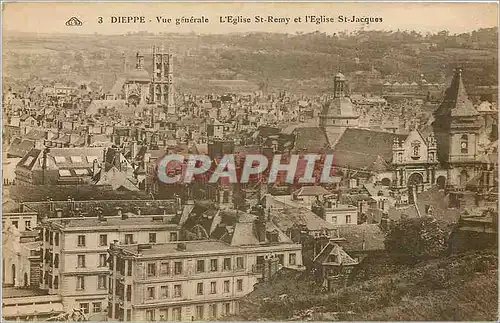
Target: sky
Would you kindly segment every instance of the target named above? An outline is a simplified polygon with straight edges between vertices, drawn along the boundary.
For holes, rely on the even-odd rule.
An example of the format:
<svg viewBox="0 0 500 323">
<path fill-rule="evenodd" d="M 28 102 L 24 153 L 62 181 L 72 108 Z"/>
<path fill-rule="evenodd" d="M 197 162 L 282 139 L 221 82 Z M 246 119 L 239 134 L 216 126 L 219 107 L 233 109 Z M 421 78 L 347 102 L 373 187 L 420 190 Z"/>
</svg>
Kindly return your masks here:
<svg viewBox="0 0 500 323">
<path fill-rule="evenodd" d="M 154 3 L 88 3 L 3 3 L 3 32 L 7 35 L 10 31 L 46 33 L 109 34 L 124 34 L 128 32 L 146 31 L 151 32 L 218 34 L 238 32 L 274 32 L 295 34 L 297 32 L 324 32 L 331 34 L 341 31 L 357 30 L 363 26 L 367 30 L 414 30 L 425 33 L 446 30 L 453 34 L 467 32 L 481 28 L 498 27 L 498 3 L 428 3 L 387 2 L 383 3 L 323 3 L 319 2 L 261 3 L 252 2 L 238 3 Z M 111 18 L 121 16 L 143 16 L 146 23 L 124 24 L 111 23 Z M 352 16 L 378 18 L 379 21 L 366 24 L 358 22 L 339 22 L 338 15 L 351 18 Z M 322 16 L 334 18 L 334 22 L 317 24 L 304 21 L 306 15 Z M 175 18 L 191 17 L 208 19 L 208 23 L 187 23 L 175 24 Z M 221 19 L 227 20 L 226 16 L 239 16 L 252 19 L 250 23 L 220 23 Z M 278 18 L 290 18 L 288 24 L 277 22 L 254 22 L 257 15 L 262 16 L 266 21 L 269 15 Z M 73 16 L 83 22 L 83 26 L 66 26 L 66 21 Z M 159 23 L 155 20 L 160 17 L 173 19 L 171 23 Z M 301 21 L 294 22 L 299 16 Z M 100 16 L 103 23 L 98 23 Z"/>
</svg>

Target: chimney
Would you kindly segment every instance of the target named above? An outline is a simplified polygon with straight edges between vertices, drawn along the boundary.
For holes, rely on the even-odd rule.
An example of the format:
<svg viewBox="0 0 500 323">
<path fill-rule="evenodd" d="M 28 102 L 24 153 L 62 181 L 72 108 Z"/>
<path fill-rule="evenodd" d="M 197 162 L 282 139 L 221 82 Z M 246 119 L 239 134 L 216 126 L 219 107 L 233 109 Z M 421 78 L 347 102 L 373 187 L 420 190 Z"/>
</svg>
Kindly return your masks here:
<svg viewBox="0 0 500 323">
<path fill-rule="evenodd" d="M 255 225 L 257 236 L 258 239 L 260 243 L 265 242 L 266 238 L 266 221 L 265 212 L 263 208 L 262 207 L 259 211 L 258 217 L 255 221 Z"/>
<path fill-rule="evenodd" d="M 21 202 L 19 205 L 19 211 L 20 213 L 24 213 L 24 203 Z"/>
<path fill-rule="evenodd" d="M 121 207 L 116 207 L 117 215 L 123 220 L 127 219 L 128 217 L 124 212 L 123 214 Z"/>
<path fill-rule="evenodd" d="M 58 218 L 62 218 L 62 209 L 58 209 L 60 208 L 56 209 L 55 210 L 57 219 Z"/>
<path fill-rule="evenodd" d="M 98 161 L 96 158 L 93 162 L 93 176 L 96 176 L 97 175 L 99 171 L 99 166 Z"/>
</svg>

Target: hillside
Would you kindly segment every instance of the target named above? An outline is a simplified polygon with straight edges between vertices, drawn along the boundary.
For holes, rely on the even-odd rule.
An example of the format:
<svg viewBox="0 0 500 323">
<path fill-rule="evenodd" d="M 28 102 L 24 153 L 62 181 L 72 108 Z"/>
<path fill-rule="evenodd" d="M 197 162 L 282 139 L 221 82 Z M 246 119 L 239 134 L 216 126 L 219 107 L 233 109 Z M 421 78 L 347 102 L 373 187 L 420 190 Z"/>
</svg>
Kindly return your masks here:
<svg viewBox="0 0 500 323">
<path fill-rule="evenodd" d="M 422 73 L 429 82 L 442 82 L 457 65 L 465 68 L 464 78 L 467 86 L 497 85 L 497 45 L 498 35 L 496 29 L 492 28 L 459 35 L 450 35 L 445 32 L 425 35 L 414 32 L 399 32 L 363 31 L 347 34 L 329 35 L 317 32 L 306 34 L 274 34 L 264 33 L 213 35 L 173 34 L 151 35 L 138 34 L 110 36 L 100 35 L 46 35 L 22 34 L 4 35 L 3 72 L 7 84 L 16 84 L 16 80 L 44 78 L 55 81 L 68 82 L 92 81 L 100 83 L 108 89 L 122 69 L 122 53 L 126 54 L 129 66 L 134 66 L 134 54 L 140 50 L 145 56 L 145 66 L 149 69 L 151 62 L 150 53 L 152 45 L 161 43 L 170 48 L 175 55 L 175 73 L 177 90 L 181 92 L 208 92 L 221 87 L 201 86 L 200 80 L 220 79 L 225 80 L 246 80 L 258 87 L 266 86 L 270 89 L 284 89 L 321 93 L 331 89 L 331 76 L 339 71 L 347 74 L 357 71 L 370 71 L 374 68 L 379 71 L 381 78 L 391 77 L 412 81 L 418 79 Z M 227 92 L 231 90 L 231 85 L 224 87 Z"/>
<path fill-rule="evenodd" d="M 307 283 L 312 279 L 306 275 L 288 272 L 283 274 L 276 281 L 261 284 L 240 303 L 240 316 L 229 318 L 231 320 L 303 320 L 326 321 L 336 320 L 349 321 L 425 321 L 433 320 L 447 321 L 490 321 L 498 319 L 498 275 L 497 268 L 498 258 L 496 250 L 485 250 L 455 255 L 420 263 L 413 267 L 392 265 L 388 263 L 368 266 L 366 270 L 376 271 L 376 275 L 368 275 L 369 279 L 365 280 L 361 277 L 352 285 L 332 293 L 322 293 L 321 288 L 312 283 Z"/>
</svg>

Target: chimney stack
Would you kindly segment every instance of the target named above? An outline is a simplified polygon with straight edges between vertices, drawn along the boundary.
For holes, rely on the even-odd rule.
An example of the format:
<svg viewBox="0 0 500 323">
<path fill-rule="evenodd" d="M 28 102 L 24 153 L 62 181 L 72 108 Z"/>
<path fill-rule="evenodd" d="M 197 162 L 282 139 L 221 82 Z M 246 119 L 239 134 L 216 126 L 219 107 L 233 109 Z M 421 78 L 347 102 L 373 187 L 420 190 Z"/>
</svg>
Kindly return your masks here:
<svg viewBox="0 0 500 323">
<path fill-rule="evenodd" d="M 118 216 L 121 217 L 122 220 L 124 220 L 128 218 L 128 216 L 122 212 L 122 211 L 121 207 L 116 207 L 117 213 Z"/>
<path fill-rule="evenodd" d="M 266 221 L 265 210 L 261 207 L 260 207 L 257 220 L 255 220 L 255 226 L 258 240 L 261 243 L 266 241 Z"/>
</svg>

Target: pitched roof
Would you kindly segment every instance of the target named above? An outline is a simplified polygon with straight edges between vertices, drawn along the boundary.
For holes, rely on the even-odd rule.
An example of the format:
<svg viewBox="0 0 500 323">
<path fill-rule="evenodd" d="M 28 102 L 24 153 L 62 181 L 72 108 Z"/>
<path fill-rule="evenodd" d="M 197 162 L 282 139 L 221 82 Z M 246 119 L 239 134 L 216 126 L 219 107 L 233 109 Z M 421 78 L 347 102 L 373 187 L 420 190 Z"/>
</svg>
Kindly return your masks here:
<svg viewBox="0 0 500 323">
<path fill-rule="evenodd" d="M 293 192 L 294 195 L 301 196 L 312 196 L 327 195 L 332 193 L 320 186 L 304 186 L 299 189 Z"/>
<path fill-rule="evenodd" d="M 297 151 L 304 150 L 308 153 L 312 153 L 319 152 L 323 151 L 329 147 L 328 139 L 324 131 L 319 127 L 301 127 L 294 130 L 295 140 L 294 150 Z"/>
<path fill-rule="evenodd" d="M 349 162 L 356 164 L 371 165 L 377 162 L 378 156 L 382 157 L 385 162 L 390 163 L 393 155 L 392 149 L 393 141 L 396 138 L 403 142 L 408 135 L 397 134 L 386 132 L 377 131 L 353 128 L 347 128 L 338 141 L 334 148 L 334 161 L 339 161 L 339 154 L 342 153 L 347 154 L 344 158 L 349 158 Z M 364 155 L 367 159 L 367 161 L 355 161 L 355 154 L 359 158 Z"/>
<path fill-rule="evenodd" d="M 455 72 L 450 85 L 446 91 L 445 96 L 439 108 L 433 113 L 437 116 L 441 115 L 446 116 L 475 116 L 479 114 L 474 107 L 472 103 L 468 98 L 462 78 L 462 71 L 459 69 L 455 71 Z"/>
<path fill-rule="evenodd" d="M 341 243 L 343 247 L 347 252 L 352 251 L 369 251 L 384 250 L 385 248 L 384 242 L 385 236 L 378 224 L 361 224 L 359 225 L 343 225 L 338 227 L 338 233 L 340 237 L 345 238 L 345 242 Z"/>
<path fill-rule="evenodd" d="M 314 259 L 314 263 L 325 264 L 348 265 L 355 265 L 359 263 L 351 257 L 343 248 L 336 243 L 330 241 L 321 251 Z M 336 256 L 333 259 L 328 256 L 332 255 Z"/>
<path fill-rule="evenodd" d="M 335 98 L 323 106 L 322 113 L 320 113 L 324 116 L 333 117 L 346 117 L 355 118 L 359 117 L 352 103 L 350 98 L 346 97 L 339 97 Z"/>
<path fill-rule="evenodd" d="M 23 140 L 20 138 L 15 138 L 12 142 L 7 151 L 7 155 L 9 155 L 9 157 L 19 157 L 21 158 L 25 156 L 29 151 L 31 149 L 35 147 L 35 142 L 31 140 Z"/>
</svg>

